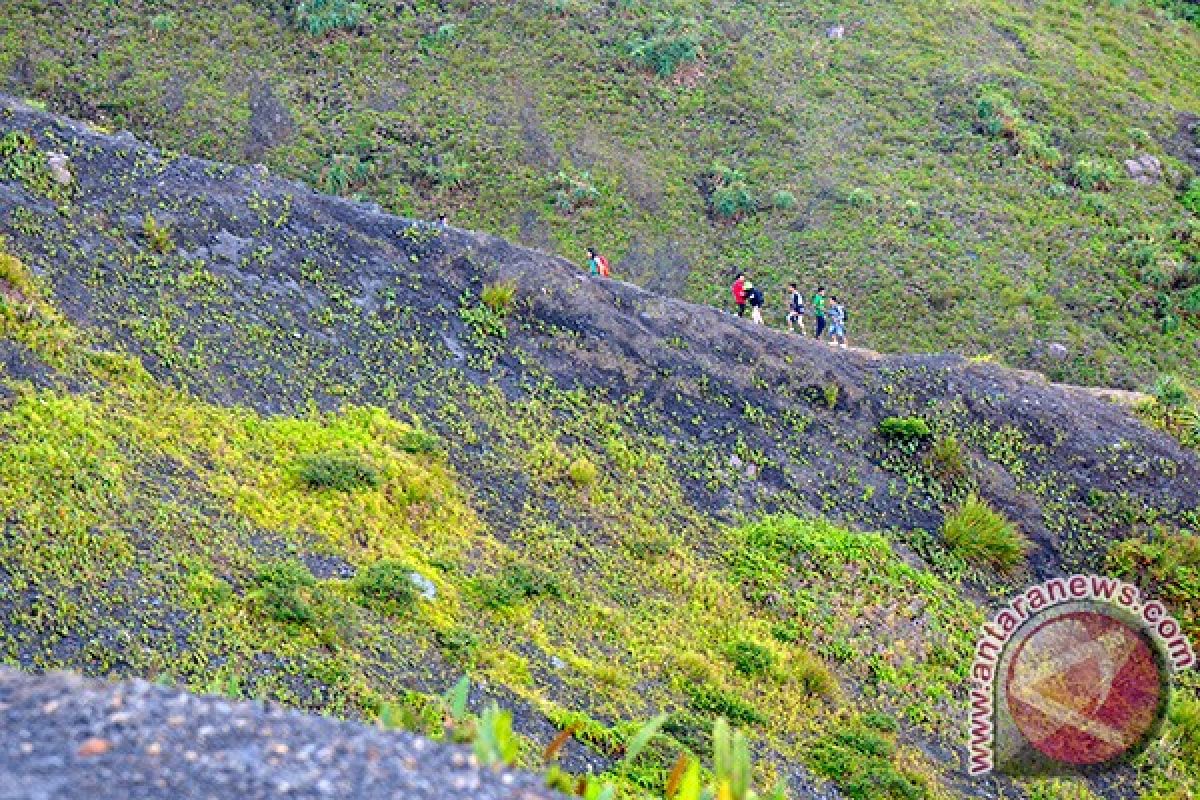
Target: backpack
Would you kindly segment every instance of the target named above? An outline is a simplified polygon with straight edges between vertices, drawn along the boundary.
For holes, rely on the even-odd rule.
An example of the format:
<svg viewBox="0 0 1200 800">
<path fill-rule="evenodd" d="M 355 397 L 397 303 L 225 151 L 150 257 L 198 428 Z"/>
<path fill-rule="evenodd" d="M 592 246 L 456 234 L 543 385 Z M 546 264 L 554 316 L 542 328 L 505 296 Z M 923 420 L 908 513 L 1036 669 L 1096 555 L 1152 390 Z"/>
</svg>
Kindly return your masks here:
<svg viewBox="0 0 1200 800">
<path fill-rule="evenodd" d="M 598 274 L 602 277 L 610 277 L 610 268 L 608 260 L 603 255 L 597 255 L 596 258 L 598 265 Z"/>
</svg>

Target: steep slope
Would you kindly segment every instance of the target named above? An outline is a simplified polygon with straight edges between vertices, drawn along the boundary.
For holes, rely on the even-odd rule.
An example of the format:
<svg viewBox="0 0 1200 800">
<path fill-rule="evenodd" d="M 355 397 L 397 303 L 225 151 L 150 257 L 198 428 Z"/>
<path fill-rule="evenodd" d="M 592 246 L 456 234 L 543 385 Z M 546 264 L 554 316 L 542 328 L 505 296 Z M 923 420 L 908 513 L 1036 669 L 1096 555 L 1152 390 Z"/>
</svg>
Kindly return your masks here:
<svg viewBox="0 0 1200 800">
<path fill-rule="evenodd" d="M 878 350 L 996 354 L 1009 363 L 1046 369 L 1059 381 L 1140 388 L 1171 370 L 1199 381 L 1200 223 L 1181 201 L 1200 163 L 1200 31 L 1148 2 L 872 0 L 812 2 L 528 0 L 524 2 L 363 2 L 354 25 L 317 36 L 296 26 L 294 0 L 66 4 L 10 0 L 0 21 L 0 81 L 78 118 L 136 131 L 163 147 L 224 160 L 258 161 L 334 193 L 361 194 L 392 212 L 429 218 L 447 210 L 456 222 L 578 259 L 590 243 L 610 253 L 621 274 L 655 290 L 722 304 L 734 265 L 750 268 L 768 288 L 776 323 L 786 280 L 831 286 L 852 308 L 851 336 Z M 1123 162 L 1146 157 L 1158 164 L 1132 178 Z"/>
<path fill-rule="evenodd" d="M 569 263 L 479 234 L 412 223 L 246 169 L 161 155 L 126 135 L 110 136 L 6 102 L 0 123 L 11 180 L 0 184 L 0 215 L 9 251 L 33 269 L 67 319 L 60 319 L 12 282 L 7 291 L 3 386 L 5 658 L 30 667 L 78 665 L 90 671 L 170 675 L 198 687 L 269 696 L 334 713 L 374 716 L 389 702 L 407 708 L 414 727 L 437 728 L 429 698 L 467 668 L 482 681 L 481 694 L 515 707 L 531 755 L 561 727 L 578 722 L 581 742 L 563 756 L 572 771 L 611 766 L 631 721 L 672 710 L 667 736 L 624 785 L 658 790 L 678 749 L 703 750 L 711 716 L 731 716 L 761 737 L 766 764 L 798 788 L 814 786 L 813 771 L 854 787 L 834 756 L 841 732 L 884 741 L 855 763 L 905 796 L 996 792 L 959 777 L 963 683 L 979 611 L 962 593 L 1103 562 L 1108 544 L 1197 525 L 1198 456 L 1091 394 L 959 357 L 886 357 L 834 350 L 621 283 L 584 278 Z M 1004 579 L 957 564 L 936 535 L 945 511 L 975 491 L 1003 510 L 1035 541 L 1030 564 Z M 1170 749 L 1096 787 L 1112 797 L 1169 784 L 1184 759 Z M 877 428 L 892 416 L 923 418 L 936 440 L 960 442 L 963 469 L 940 469 L 929 440 L 892 441 Z M 315 456 L 366 464 L 358 491 L 313 490 L 308 470 Z M 421 600 L 370 568 L 382 559 L 401 562 L 432 595 Z M 44 164 L 46 151 L 67 153 L 76 185 L 56 188 Z M 899 742 L 867 711 L 902 720 Z M 825 516 L 869 535 L 779 513 Z"/>
</svg>

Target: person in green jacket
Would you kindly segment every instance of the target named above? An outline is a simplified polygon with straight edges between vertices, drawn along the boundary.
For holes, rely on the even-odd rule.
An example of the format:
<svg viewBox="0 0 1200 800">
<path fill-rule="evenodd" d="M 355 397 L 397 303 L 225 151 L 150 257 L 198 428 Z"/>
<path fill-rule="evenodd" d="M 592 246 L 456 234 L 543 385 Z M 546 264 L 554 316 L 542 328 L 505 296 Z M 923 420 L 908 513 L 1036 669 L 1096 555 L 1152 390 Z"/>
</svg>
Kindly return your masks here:
<svg viewBox="0 0 1200 800">
<path fill-rule="evenodd" d="M 819 287 L 813 295 L 811 302 L 815 324 L 814 338 L 821 339 L 826 327 L 826 304 L 823 287 Z"/>
</svg>

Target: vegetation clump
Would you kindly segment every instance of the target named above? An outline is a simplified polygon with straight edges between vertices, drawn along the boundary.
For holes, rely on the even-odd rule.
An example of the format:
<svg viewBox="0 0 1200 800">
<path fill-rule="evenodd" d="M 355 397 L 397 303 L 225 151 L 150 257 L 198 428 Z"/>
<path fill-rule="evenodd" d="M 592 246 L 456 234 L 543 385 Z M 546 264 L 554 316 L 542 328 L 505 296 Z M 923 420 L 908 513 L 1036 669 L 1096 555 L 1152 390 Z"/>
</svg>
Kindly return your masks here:
<svg viewBox="0 0 1200 800">
<path fill-rule="evenodd" d="M 738 672 L 747 676 L 759 676 L 767 674 L 776 664 L 776 659 L 771 650 L 764 646 L 752 641 L 737 641 L 730 647 L 728 657 Z"/>
<path fill-rule="evenodd" d="M 415 604 L 417 597 L 417 590 L 412 578 L 413 571 L 407 564 L 391 559 L 383 559 L 359 570 L 353 582 L 354 589 L 361 601 L 368 606 L 387 613 L 399 613 L 408 610 Z"/>
<path fill-rule="evenodd" d="M 314 36 L 320 36 L 335 30 L 355 28 L 361 23 L 367 10 L 363 3 L 350 0 L 302 0 L 296 6 L 294 12 L 294 21 L 297 27 Z"/>
<path fill-rule="evenodd" d="M 943 524 L 943 536 L 951 550 L 969 562 L 991 565 L 1004 570 L 1012 569 L 1022 561 L 1029 547 L 1028 541 L 1015 525 L 976 495 L 971 493 L 959 507 L 947 515 Z"/>
<path fill-rule="evenodd" d="M 382 481 L 379 471 L 369 460 L 357 454 L 342 452 L 328 452 L 308 456 L 301 459 L 299 468 L 300 478 L 304 484 L 313 489 L 328 489 L 340 492 L 351 492 L 361 489 L 371 489 L 379 487 Z"/>
<path fill-rule="evenodd" d="M 879 726 L 880 718 L 875 715 L 862 717 L 825 735 L 814 747 L 812 762 L 817 772 L 835 781 L 842 793 L 853 800 L 922 800 L 930 795 L 922 782 L 905 772 L 896 762 L 897 749 L 893 736 L 894 725 Z"/>
<path fill-rule="evenodd" d="M 560 582 L 554 574 L 547 570 L 522 564 L 515 564 L 504 568 L 499 576 L 478 580 L 475 586 L 476 594 L 482 606 L 488 609 L 499 610 L 511 607 L 528 600 L 545 597 L 559 599 L 563 596 Z"/>
<path fill-rule="evenodd" d="M 251 597 L 258 601 L 266 614 L 277 622 L 303 624 L 313 620 L 313 610 L 306 598 L 302 596 L 301 590 L 313 587 L 316 582 L 310 570 L 301 561 L 285 560 L 268 563 L 258 570 L 253 579 L 256 588 Z"/>
</svg>

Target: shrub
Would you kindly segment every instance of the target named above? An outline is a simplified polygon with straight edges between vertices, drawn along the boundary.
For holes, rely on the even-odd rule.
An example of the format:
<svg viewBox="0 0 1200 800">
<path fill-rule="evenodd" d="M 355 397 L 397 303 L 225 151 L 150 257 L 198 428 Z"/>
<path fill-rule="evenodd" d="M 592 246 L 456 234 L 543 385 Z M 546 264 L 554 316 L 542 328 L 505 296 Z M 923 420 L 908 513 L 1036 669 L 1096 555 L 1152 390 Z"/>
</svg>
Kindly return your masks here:
<svg viewBox="0 0 1200 800">
<path fill-rule="evenodd" d="M 727 655 L 730 661 L 739 673 L 749 676 L 756 676 L 766 674 L 776 663 L 775 655 L 767 648 L 752 641 L 740 641 L 735 643 L 730 647 Z"/>
<path fill-rule="evenodd" d="M 498 577 L 478 580 L 475 585 L 475 592 L 482 606 L 489 609 L 496 610 L 510 607 L 527 600 L 542 597 L 561 598 L 562 592 L 557 578 L 547 570 L 520 564 L 507 566 Z"/>
<path fill-rule="evenodd" d="M 1200 214 L 1200 178 L 1193 178 L 1189 183 L 1187 188 L 1181 197 L 1181 201 L 1184 206 L 1193 213 Z"/>
<path fill-rule="evenodd" d="M 565 170 L 561 170 L 551 178 L 549 199 L 554 208 L 565 215 L 569 215 L 582 208 L 593 206 L 600 198 L 600 192 L 592 183 L 590 172 L 584 171 L 574 174 Z"/>
<path fill-rule="evenodd" d="M 517 284 L 513 281 L 501 281 L 486 285 L 481 292 L 481 302 L 493 311 L 499 314 L 504 314 L 512 307 L 517 291 Z"/>
<path fill-rule="evenodd" d="M 294 14 L 294 22 L 297 27 L 314 36 L 320 36 L 334 30 L 355 28 L 360 24 L 365 14 L 365 7 L 364 3 L 347 0 L 303 0 L 296 7 Z"/>
<path fill-rule="evenodd" d="M 795 196 L 792 192 L 785 190 L 779 190 L 774 193 L 772 197 L 772 205 L 778 210 L 791 210 L 796 206 L 797 200 Z"/>
<path fill-rule="evenodd" d="M 710 190 L 708 199 L 710 214 L 717 218 L 727 220 L 735 220 L 758 210 L 758 203 L 748 184 L 746 176 L 741 170 L 728 167 L 718 162 L 713 164 L 705 177 Z"/>
<path fill-rule="evenodd" d="M 1073 183 L 1079 188 L 1085 191 L 1106 191 L 1112 188 L 1118 176 L 1117 166 L 1112 162 L 1106 159 L 1090 157 L 1080 157 L 1071 165 L 1070 174 Z"/>
<path fill-rule="evenodd" d="M 690 704 L 694 710 L 723 717 L 736 724 L 762 724 L 766 722 L 765 716 L 755 707 L 735 696 L 717 687 L 707 684 L 687 684 L 684 691 L 689 697 Z"/>
<path fill-rule="evenodd" d="M 626 48 L 630 58 L 637 66 L 653 71 L 660 79 L 674 75 L 684 65 L 694 63 L 699 55 L 699 43 L 690 35 L 670 32 L 671 26 L 649 36 L 636 36 L 628 41 Z"/>
<path fill-rule="evenodd" d="M 805 650 L 799 650 L 793 659 L 789 671 L 797 683 L 806 694 L 811 697 L 830 698 L 837 692 L 838 684 L 832 672 L 821 658 Z"/>
<path fill-rule="evenodd" d="M 571 483 L 577 487 L 581 488 L 589 486 L 595 483 L 599 476 L 599 471 L 592 461 L 585 457 L 580 456 L 573 461 L 568 468 L 568 477 Z"/>
<path fill-rule="evenodd" d="M 0 288 L 6 287 L 27 298 L 32 292 L 32 281 L 26 268 L 20 260 L 0 250 Z M 4 295 L 0 295 L 1 301 Z"/>
<path fill-rule="evenodd" d="M 174 248 L 171 230 L 168 226 L 159 223 L 153 215 L 147 212 L 144 217 L 142 227 L 144 235 L 151 250 L 161 254 L 170 253 Z"/>
<path fill-rule="evenodd" d="M 436 435 L 418 428 L 413 428 L 404 432 L 399 439 L 399 448 L 405 452 L 412 454 L 427 454 L 436 452 L 440 450 L 440 441 Z"/>
<path fill-rule="evenodd" d="M 404 611 L 412 607 L 417 600 L 417 591 L 412 580 L 412 569 L 401 562 L 389 559 L 384 559 L 359 570 L 354 579 L 353 588 L 364 604 L 382 611 L 393 613 Z"/>
<path fill-rule="evenodd" d="M 1028 549 L 1028 541 L 1015 525 L 977 496 L 972 493 L 959 508 L 946 516 L 943 526 L 943 536 L 949 548 L 969 562 L 987 563 L 1002 569 L 1011 569 L 1023 559 Z"/>
<path fill-rule="evenodd" d="M 918 417 L 888 417 L 879 423 L 878 428 L 880 434 L 889 439 L 908 440 L 927 438 L 932 435 L 932 431 L 924 420 Z"/>
<path fill-rule="evenodd" d="M 266 614 L 277 622 L 303 624 L 312 620 L 314 612 L 297 590 L 315 585 L 315 579 L 307 567 L 299 561 L 286 560 L 273 562 L 260 568 L 254 576 L 253 583 L 257 587 L 252 596 Z"/>
<path fill-rule="evenodd" d="M 348 453 L 323 453 L 306 457 L 300 462 L 300 477 L 304 484 L 313 489 L 330 489 L 343 492 L 350 492 L 365 488 L 377 488 L 381 483 L 381 478 L 375 466 L 361 456 Z"/>
<path fill-rule="evenodd" d="M 869 190 L 862 188 L 855 188 L 847 194 L 846 201 L 851 207 L 858 208 L 864 208 L 873 205 L 875 201 L 875 197 Z"/>
<path fill-rule="evenodd" d="M 944 482 L 951 483 L 965 477 L 967 473 L 967 463 L 964 449 L 956 437 L 949 435 L 936 440 L 927 457 L 927 463 L 931 472 L 938 478 Z"/>
</svg>

